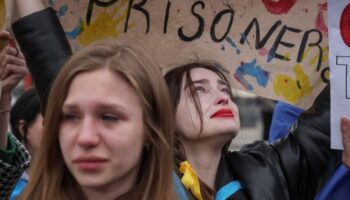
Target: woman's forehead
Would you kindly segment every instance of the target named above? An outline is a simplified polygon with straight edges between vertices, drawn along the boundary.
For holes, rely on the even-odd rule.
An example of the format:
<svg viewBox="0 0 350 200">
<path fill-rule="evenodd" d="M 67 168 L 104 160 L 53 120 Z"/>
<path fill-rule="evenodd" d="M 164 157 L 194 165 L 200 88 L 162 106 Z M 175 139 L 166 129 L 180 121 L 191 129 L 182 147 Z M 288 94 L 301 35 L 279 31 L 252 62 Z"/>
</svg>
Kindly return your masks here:
<svg viewBox="0 0 350 200">
<path fill-rule="evenodd" d="M 206 68 L 198 67 L 199 68 L 195 68 L 190 71 L 189 74 L 193 84 L 197 84 L 195 83 L 202 84 L 208 84 L 212 82 L 213 83 L 217 83 L 220 85 L 227 85 L 226 81 L 215 72 Z M 185 77 L 184 75 L 184 79 L 186 79 Z M 187 84 L 189 84 L 188 82 L 187 80 Z"/>
<path fill-rule="evenodd" d="M 190 75 L 192 79 L 192 80 L 201 79 L 205 78 L 209 80 L 212 79 L 221 79 L 217 73 L 213 71 L 202 67 L 197 67 L 199 68 L 195 68 L 191 69 L 190 74 Z"/>
</svg>

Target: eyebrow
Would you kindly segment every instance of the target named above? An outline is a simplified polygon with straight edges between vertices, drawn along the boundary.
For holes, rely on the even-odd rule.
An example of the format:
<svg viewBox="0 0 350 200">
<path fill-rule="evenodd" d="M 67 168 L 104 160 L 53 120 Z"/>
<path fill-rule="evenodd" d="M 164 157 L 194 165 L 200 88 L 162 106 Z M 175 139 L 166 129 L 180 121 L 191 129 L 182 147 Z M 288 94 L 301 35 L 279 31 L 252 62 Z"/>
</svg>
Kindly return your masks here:
<svg viewBox="0 0 350 200">
<path fill-rule="evenodd" d="M 192 81 L 193 86 L 195 84 L 209 84 L 209 80 L 207 79 L 202 79 L 198 80 Z M 218 79 L 217 82 L 219 85 L 223 85 L 227 87 L 229 87 L 228 83 L 220 79 Z M 190 84 L 187 84 L 184 89 L 187 89 L 185 88 L 189 87 Z"/>
<path fill-rule="evenodd" d="M 198 80 L 192 81 L 192 85 L 197 84 L 209 84 L 209 80 L 205 79 L 200 79 Z M 183 89 L 185 89 L 190 86 L 190 83 L 189 83 L 187 84 L 186 84 L 185 88 Z"/>
<path fill-rule="evenodd" d="M 229 87 L 228 83 L 220 79 L 217 81 L 219 85 L 224 85 L 228 87 Z"/>
<path fill-rule="evenodd" d="M 96 105 L 99 109 L 100 110 L 108 110 L 120 112 L 127 112 L 125 108 L 122 106 L 117 104 L 109 103 L 99 103 Z M 71 111 L 79 110 L 79 105 L 72 103 L 64 103 L 61 109 L 62 111 L 66 110 L 68 111 L 73 110 Z"/>
<path fill-rule="evenodd" d="M 62 112 L 64 110 L 75 110 L 79 108 L 76 106 L 76 105 L 67 103 L 64 103 L 61 107 Z"/>
</svg>

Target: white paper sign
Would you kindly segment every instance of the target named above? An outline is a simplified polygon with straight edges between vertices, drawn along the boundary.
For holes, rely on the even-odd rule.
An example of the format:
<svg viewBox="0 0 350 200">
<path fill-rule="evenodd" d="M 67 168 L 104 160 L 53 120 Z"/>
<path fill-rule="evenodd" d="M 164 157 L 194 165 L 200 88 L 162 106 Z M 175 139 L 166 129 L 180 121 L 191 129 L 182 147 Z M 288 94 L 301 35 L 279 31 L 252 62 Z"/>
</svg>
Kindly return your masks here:
<svg viewBox="0 0 350 200">
<path fill-rule="evenodd" d="M 340 118 L 344 116 L 350 118 L 350 0 L 328 0 L 329 38 L 329 57 L 331 76 L 330 75 L 331 85 L 331 148 L 338 149 L 343 149 L 340 126 Z"/>
</svg>

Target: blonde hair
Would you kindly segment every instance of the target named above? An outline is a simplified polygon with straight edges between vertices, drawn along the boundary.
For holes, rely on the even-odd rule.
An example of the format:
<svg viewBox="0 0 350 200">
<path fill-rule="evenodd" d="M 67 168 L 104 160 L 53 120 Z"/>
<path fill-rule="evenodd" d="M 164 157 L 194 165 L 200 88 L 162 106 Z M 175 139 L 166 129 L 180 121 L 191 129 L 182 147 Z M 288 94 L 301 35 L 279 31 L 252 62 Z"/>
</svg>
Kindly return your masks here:
<svg viewBox="0 0 350 200">
<path fill-rule="evenodd" d="M 21 199 L 33 199 L 37 200 L 58 199 L 86 199 L 79 185 L 67 168 L 64 162 L 61 152 L 58 140 L 58 133 L 60 124 L 62 117 L 61 109 L 66 97 L 71 83 L 75 76 L 83 72 L 94 71 L 106 67 L 113 72 L 120 74 L 126 80 L 139 96 L 142 105 L 144 122 L 146 133 L 146 139 L 149 145 L 145 150 L 142 157 L 142 162 L 137 183 L 130 191 L 123 195 L 119 199 L 161 200 L 168 199 L 175 199 L 175 193 L 172 180 L 173 162 L 173 143 L 174 129 L 173 112 L 166 84 L 158 66 L 154 61 L 146 56 L 141 52 L 129 46 L 121 45 L 113 40 L 108 40 L 93 44 L 81 50 L 71 57 L 59 73 L 54 82 L 49 97 L 45 117 L 45 127 L 39 154 L 33 164 L 30 179 Z"/>
</svg>

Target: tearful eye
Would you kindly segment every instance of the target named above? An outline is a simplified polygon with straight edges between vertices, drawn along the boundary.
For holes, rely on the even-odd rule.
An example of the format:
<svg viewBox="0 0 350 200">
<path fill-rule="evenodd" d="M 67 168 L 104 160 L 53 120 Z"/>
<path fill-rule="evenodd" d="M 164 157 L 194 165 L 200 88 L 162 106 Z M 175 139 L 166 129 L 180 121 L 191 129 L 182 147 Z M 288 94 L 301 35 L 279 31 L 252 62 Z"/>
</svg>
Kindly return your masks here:
<svg viewBox="0 0 350 200">
<path fill-rule="evenodd" d="M 79 116 L 75 114 L 65 114 L 64 112 L 63 117 L 63 121 L 74 121 L 79 119 Z"/>
<path fill-rule="evenodd" d="M 120 118 L 114 115 L 103 114 L 105 115 L 101 115 L 101 120 L 107 122 L 117 122 L 119 119 Z"/>
<path fill-rule="evenodd" d="M 222 88 L 221 91 L 227 94 L 230 94 L 230 92 L 229 88 Z"/>
<path fill-rule="evenodd" d="M 194 92 L 195 91 L 198 93 L 202 93 L 206 92 L 206 89 L 205 88 L 200 86 L 197 86 L 194 88 Z"/>
</svg>

